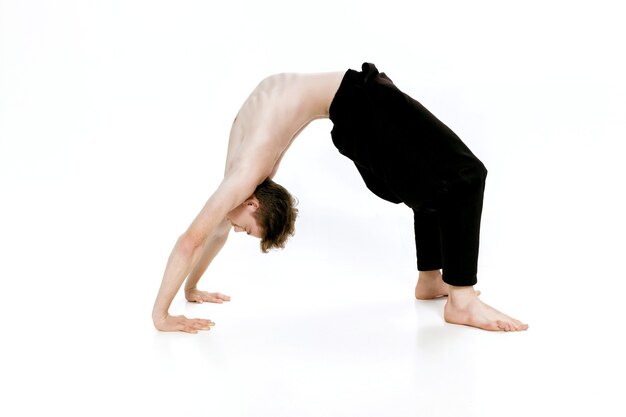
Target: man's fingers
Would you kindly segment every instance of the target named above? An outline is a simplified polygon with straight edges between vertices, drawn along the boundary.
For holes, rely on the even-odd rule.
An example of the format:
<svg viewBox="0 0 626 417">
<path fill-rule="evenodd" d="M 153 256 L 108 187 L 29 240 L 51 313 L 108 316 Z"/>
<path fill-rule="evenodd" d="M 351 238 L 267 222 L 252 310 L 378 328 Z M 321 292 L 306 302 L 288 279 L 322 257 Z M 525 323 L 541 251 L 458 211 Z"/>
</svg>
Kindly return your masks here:
<svg viewBox="0 0 626 417">
<path fill-rule="evenodd" d="M 195 324 L 186 324 L 182 330 L 182 331 L 190 333 L 196 333 L 200 330 L 210 330 L 212 326 L 202 326 Z"/>
<path fill-rule="evenodd" d="M 209 320 L 199 319 L 195 319 L 192 324 L 193 324 L 194 327 L 199 328 L 197 329 L 209 328 L 215 325 L 215 323 Z"/>
<path fill-rule="evenodd" d="M 200 330 L 211 330 L 209 329 L 216 324 L 210 320 L 202 319 L 189 319 L 183 316 L 181 316 L 176 324 L 176 330 L 191 333 L 196 333 Z"/>
<path fill-rule="evenodd" d="M 207 293 L 205 298 L 204 296 L 204 301 L 207 301 L 215 303 L 222 303 L 225 301 L 230 301 L 230 297 L 219 293 Z"/>
<path fill-rule="evenodd" d="M 212 296 L 212 297 L 211 301 L 217 303 L 221 303 L 224 301 L 230 301 L 230 297 L 226 295 L 219 293 L 213 293 L 208 295 Z"/>
<path fill-rule="evenodd" d="M 204 291 L 196 291 L 192 294 L 187 294 L 187 300 L 191 302 L 201 303 L 205 302 L 220 303 L 220 304 L 226 301 L 230 301 L 230 296 L 225 295 L 220 293 L 211 293 Z"/>
<path fill-rule="evenodd" d="M 189 333 L 196 334 L 198 331 L 192 327 L 187 326 L 183 328 L 182 331 Z"/>
<path fill-rule="evenodd" d="M 230 301 L 230 296 L 225 295 L 220 293 L 214 293 L 214 296 L 219 298 L 225 301 Z"/>
</svg>

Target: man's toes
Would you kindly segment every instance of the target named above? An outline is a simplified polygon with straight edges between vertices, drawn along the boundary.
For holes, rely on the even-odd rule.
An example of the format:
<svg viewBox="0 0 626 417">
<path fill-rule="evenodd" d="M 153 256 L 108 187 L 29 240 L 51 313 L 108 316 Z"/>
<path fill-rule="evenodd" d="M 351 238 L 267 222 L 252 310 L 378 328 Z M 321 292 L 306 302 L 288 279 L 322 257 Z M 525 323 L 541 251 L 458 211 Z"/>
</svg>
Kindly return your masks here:
<svg viewBox="0 0 626 417">
<path fill-rule="evenodd" d="M 511 325 L 512 327 L 515 331 L 519 331 L 524 329 L 524 324 L 520 321 L 516 319 L 511 319 Z"/>
<path fill-rule="evenodd" d="M 510 331 L 510 325 L 508 322 L 501 320 L 497 320 L 497 326 L 500 330 L 505 331 Z"/>
</svg>

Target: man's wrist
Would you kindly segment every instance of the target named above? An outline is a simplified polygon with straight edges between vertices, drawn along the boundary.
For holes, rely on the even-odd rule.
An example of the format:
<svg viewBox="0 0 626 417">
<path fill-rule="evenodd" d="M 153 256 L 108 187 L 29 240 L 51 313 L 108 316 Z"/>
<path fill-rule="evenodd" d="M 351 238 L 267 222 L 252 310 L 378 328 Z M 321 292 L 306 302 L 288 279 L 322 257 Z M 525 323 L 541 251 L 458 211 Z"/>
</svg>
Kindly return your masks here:
<svg viewBox="0 0 626 417">
<path fill-rule="evenodd" d="M 152 315 L 153 322 L 160 322 L 165 320 L 169 315 L 168 311 L 165 311 L 153 310 Z"/>
</svg>

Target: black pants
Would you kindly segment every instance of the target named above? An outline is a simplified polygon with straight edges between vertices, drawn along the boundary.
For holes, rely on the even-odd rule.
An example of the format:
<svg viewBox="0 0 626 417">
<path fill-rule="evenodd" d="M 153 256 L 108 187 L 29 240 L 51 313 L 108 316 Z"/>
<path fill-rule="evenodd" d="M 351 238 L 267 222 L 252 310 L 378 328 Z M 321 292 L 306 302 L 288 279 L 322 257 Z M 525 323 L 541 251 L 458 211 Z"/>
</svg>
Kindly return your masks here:
<svg viewBox="0 0 626 417">
<path fill-rule="evenodd" d="M 468 193 L 462 198 L 452 200 L 435 209 L 413 209 L 417 264 L 419 271 L 426 271 L 442 269 L 444 282 L 456 286 L 468 286 L 477 284 L 477 265 L 479 249 L 480 226 L 483 202 L 484 177 L 473 192 Z"/>
<path fill-rule="evenodd" d="M 394 203 L 402 202 L 414 210 L 417 263 L 419 271 L 442 269 L 444 281 L 450 285 L 467 286 L 476 284 L 480 225 L 484 188 L 487 171 L 483 165 L 456 134 L 418 102 L 398 89 L 384 73 L 379 73 L 374 64 L 364 63 L 360 72 L 348 70 L 330 106 L 330 118 L 333 123 L 332 139 L 338 150 L 353 161 L 368 188 L 381 198 Z"/>
</svg>

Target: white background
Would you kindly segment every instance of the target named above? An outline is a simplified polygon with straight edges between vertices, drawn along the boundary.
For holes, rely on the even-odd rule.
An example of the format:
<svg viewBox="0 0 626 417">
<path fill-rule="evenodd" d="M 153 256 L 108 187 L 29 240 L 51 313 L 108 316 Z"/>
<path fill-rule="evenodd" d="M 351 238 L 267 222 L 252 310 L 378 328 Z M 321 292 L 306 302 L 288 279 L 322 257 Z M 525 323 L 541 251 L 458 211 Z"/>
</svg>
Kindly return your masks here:
<svg viewBox="0 0 626 417">
<path fill-rule="evenodd" d="M 52 1 L 0 0 L 0 415 L 360 416 L 526 416 L 532 413 L 623 416 L 625 251 L 624 154 L 626 96 L 623 13 L 616 2 L 538 1 L 231 1 L 78 0 Z M 289 151 L 276 178 L 301 200 L 296 236 L 284 251 L 261 255 L 256 240 L 234 235 L 201 282 L 201 287 L 233 296 L 226 305 L 189 305 L 178 294 L 170 312 L 208 318 L 218 323 L 213 330 L 196 335 L 159 333 L 152 327 L 150 312 L 172 246 L 220 181 L 230 125 L 243 100 L 262 78 L 276 72 L 310 72 L 358 69 L 363 61 L 370 61 L 450 126 L 488 167 L 478 286 L 486 302 L 530 324 L 529 332 L 514 334 L 492 333 L 443 323 L 443 301 L 417 302 L 412 293 L 416 279 L 411 210 L 379 200 L 367 191 L 351 163 L 332 148 L 329 120 L 313 122 Z"/>
</svg>

